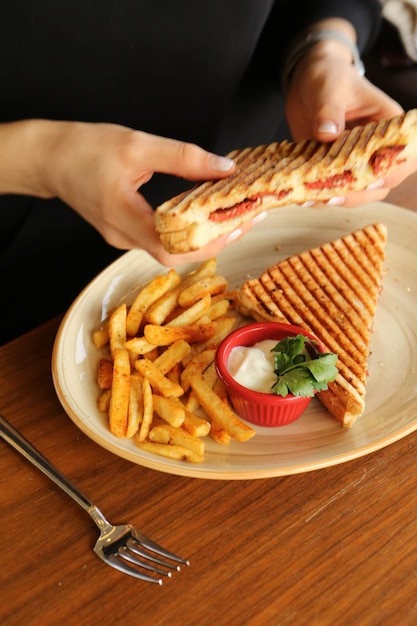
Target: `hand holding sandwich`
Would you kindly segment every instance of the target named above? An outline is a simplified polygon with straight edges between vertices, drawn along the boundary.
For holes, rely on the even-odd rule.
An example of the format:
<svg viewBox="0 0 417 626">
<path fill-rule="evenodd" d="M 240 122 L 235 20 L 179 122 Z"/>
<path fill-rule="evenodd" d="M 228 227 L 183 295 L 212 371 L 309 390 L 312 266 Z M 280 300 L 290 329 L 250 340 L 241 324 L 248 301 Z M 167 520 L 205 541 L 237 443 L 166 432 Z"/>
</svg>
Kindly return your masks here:
<svg viewBox="0 0 417 626">
<path fill-rule="evenodd" d="M 210 153 L 195 145 L 153 135 L 112 124 L 92 124 L 77 122 L 59 122 L 43 120 L 29 120 L 0 126 L 0 143 L 3 166 L 0 173 L 0 193 L 16 193 L 46 198 L 59 197 L 99 231 L 108 243 L 119 249 L 143 248 L 164 265 L 171 266 L 216 256 L 230 241 L 241 236 L 250 229 L 251 223 L 246 224 L 240 229 L 208 244 L 202 249 L 187 255 L 170 255 L 163 247 L 155 228 L 153 209 L 138 190 L 157 172 L 175 175 L 190 180 L 218 179 L 228 176 L 234 169 L 234 163 L 230 159 Z"/>
<path fill-rule="evenodd" d="M 355 46 L 356 36 L 351 24 L 345 20 L 333 19 L 316 23 L 309 31 L 315 33 L 326 33 L 325 37 L 307 49 L 294 68 L 289 81 L 286 102 L 286 114 L 293 137 L 297 142 L 310 137 L 323 142 L 333 142 L 345 130 L 374 121 L 389 119 L 401 114 L 402 110 L 400 105 L 366 79 L 352 62 L 352 53 L 345 41 L 349 41 Z M 408 162 L 366 190 L 335 197 L 330 203 L 358 206 L 370 202 L 383 200 L 391 189 L 401 183 L 406 177 L 417 169 L 417 160 Z M 342 40 L 335 38 L 339 32 Z"/>
</svg>

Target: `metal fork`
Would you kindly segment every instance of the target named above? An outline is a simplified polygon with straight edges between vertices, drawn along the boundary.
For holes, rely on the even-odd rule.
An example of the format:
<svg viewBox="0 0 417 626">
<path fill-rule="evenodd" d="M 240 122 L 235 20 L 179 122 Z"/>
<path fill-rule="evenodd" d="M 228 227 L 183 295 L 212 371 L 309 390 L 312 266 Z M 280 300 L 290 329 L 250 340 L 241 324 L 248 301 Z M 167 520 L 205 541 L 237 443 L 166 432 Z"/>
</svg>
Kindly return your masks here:
<svg viewBox="0 0 417 626">
<path fill-rule="evenodd" d="M 94 547 L 94 552 L 106 563 L 124 573 L 145 581 L 162 584 L 163 576 L 172 577 L 172 571 L 180 571 L 180 565 L 189 565 L 189 561 L 175 555 L 151 540 L 129 524 L 115 526 L 109 523 L 98 507 L 93 504 L 84 494 L 26 439 L 0 415 L 0 436 L 62 489 L 89 514 L 100 530 L 100 535 Z M 147 570 L 149 574 L 144 573 L 141 569 Z"/>
</svg>

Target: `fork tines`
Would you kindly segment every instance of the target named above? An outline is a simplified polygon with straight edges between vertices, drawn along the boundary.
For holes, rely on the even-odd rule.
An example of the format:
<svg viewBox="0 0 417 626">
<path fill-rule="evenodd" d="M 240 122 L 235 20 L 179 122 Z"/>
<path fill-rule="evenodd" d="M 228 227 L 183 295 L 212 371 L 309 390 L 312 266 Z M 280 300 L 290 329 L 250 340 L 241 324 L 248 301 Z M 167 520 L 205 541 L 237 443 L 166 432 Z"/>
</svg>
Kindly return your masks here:
<svg viewBox="0 0 417 626">
<path fill-rule="evenodd" d="M 145 581 L 156 583 L 162 585 L 163 581 L 163 577 L 172 578 L 172 571 L 180 571 L 182 565 L 189 565 L 189 561 L 177 556 L 151 540 L 134 529 L 131 529 L 128 537 L 122 537 L 119 541 L 113 542 L 109 545 L 103 548 L 106 559 L 111 565 L 120 571 Z M 145 573 L 141 569 L 150 572 L 149 574 Z"/>
</svg>

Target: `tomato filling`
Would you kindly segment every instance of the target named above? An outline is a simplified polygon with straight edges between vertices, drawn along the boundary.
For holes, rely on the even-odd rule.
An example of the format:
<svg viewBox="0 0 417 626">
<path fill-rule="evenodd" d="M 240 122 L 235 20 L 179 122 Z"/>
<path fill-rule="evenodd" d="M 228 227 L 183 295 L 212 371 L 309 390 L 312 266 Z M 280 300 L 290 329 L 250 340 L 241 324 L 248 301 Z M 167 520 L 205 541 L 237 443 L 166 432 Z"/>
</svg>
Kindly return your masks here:
<svg viewBox="0 0 417 626">
<path fill-rule="evenodd" d="M 230 207 L 222 209 L 217 209 L 210 214 L 209 219 L 215 222 L 222 222 L 236 218 L 261 206 L 264 196 L 274 196 L 280 199 L 291 193 L 292 189 L 282 190 L 277 193 L 271 193 L 265 192 L 244 200 Z"/>
<path fill-rule="evenodd" d="M 356 180 L 350 169 L 340 174 L 336 174 L 329 177 L 312 182 L 307 182 L 303 185 L 308 189 L 312 190 L 321 189 L 331 189 L 340 188 Z"/>
<path fill-rule="evenodd" d="M 397 159 L 398 155 L 404 150 L 405 146 L 403 145 L 396 146 L 387 146 L 383 148 L 376 150 L 371 157 L 369 162 L 372 169 L 375 175 L 387 172 Z M 402 161 L 398 160 L 397 162 L 399 163 Z"/>
</svg>

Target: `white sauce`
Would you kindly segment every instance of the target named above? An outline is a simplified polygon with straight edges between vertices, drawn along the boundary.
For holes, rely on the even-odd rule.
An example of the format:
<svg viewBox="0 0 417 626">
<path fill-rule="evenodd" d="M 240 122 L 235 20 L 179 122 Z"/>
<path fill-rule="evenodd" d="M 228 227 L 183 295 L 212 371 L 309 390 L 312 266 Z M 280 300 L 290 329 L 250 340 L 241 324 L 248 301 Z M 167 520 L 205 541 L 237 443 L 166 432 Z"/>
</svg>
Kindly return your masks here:
<svg viewBox="0 0 417 626">
<path fill-rule="evenodd" d="M 274 373 L 274 354 L 270 351 L 277 345 L 277 340 L 265 340 L 255 344 L 251 347 L 239 346 L 232 349 L 228 360 L 228 369 L 233 378 L 239 383 L 249 389 L 260 392 L 267 393 L 271 393 L 271 387 L 277 381 L 277 377 Z"/>
</svg>

